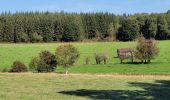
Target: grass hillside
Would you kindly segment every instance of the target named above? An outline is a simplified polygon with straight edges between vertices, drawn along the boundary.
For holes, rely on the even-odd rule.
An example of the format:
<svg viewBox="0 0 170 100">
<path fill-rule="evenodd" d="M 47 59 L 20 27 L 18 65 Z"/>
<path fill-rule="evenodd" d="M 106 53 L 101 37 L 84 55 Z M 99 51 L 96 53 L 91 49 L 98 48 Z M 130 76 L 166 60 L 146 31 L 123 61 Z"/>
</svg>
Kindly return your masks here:
<svg viewBox="0 0 170 100">
<path fill-rule="evenodd" d="M 136 43 L 132 42 L 107 42 L 87 43 L 70 43 L 77 47 L 80 52 L 80 57 L 76 63 L 70 70 L 71 73 L 89 73 L 114 74 L 112 73 L 117 74 L 115 73 L 122 74 L 170 74 L 170 45 L 169 47 L 170 41 L 159 41 L 158 45 L 160 49 L 160 55 L 154 61 L 153 59 L 151 64 L 120 64 L 120 63 L 119 59 L 113 57 L 117 57 L 116 50 L 119 48 L 129 47 L 134 48 Z M 18 60 L 22 61 L 23 62 L 27 65 L 32 57 L 37 56 L 40 51 L 44 50 L 48 50 L 54 53 L 55 53 L 55 51 L 58 46 L 64 44 L 62 43 L 37 43 L 35 44 L 0 44 L 0 69 L 6 68 L 10 67 L 13 61 Z M 107 52 L 110 56 L 108 63 L 104 65 L 104 64 L 97 65 L 95 64 L 94 53 L 97 52 Z M 85 65 L 85 59 L 88 55 L 91 59 L 91 63 L 89 65 Z M 63 72 L 63 68 L 59 66 L 58 66 L 56 70 L 58 72 Z"/>
</svg>

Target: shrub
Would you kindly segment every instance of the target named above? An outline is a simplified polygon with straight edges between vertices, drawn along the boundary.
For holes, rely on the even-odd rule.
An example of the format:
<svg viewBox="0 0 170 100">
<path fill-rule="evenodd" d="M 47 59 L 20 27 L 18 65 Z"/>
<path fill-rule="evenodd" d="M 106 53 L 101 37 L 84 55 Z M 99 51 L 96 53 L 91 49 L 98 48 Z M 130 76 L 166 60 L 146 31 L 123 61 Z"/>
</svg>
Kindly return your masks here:
<svg viewBox="0 0 170 100">
<path fill-rule="evenodd" d="M 21 62 L 19 61 L 14 61 L 11 67 L 10 72 L 27 72 L 27 67 L 25 66 L 26 65 Z"/>
<path fill-rule="evenodd" d="M 86 57 L 85 60 L 85 64 L 87 64 L 87 66 L 90 62 L 90 57 Z"/>
<path fill-rule="evenodd" d="M 107 53 L 95 53 L 95 56 L 96 64 L 100 64 L 103 60 L 104 64 L 106 64 L 109 57 Z"/>
<path fill-rule="evenodd" d="M 8 72 L 10 70 L 7 68 L 3 68 L 1 72 Z"/>
<path fill-rule="evenodd" d="M 58 63 L 58 64 L 62 65 L 65 69 L 65 72 L 67 75 L 68 71 L 68 67 L 74 64 L 76 60 L 77 60 L 79 56 L 79 52 L 78 52 L 77 48 L 70 44 L 65 44 L 67 45 L 62 45 L 57 48 L 56 53 L 56 59 Z"/>
<path fill-rule="evenodd" d="M 107 53 L 103 53 L 103 58 L 104 64 L 106 64 L 108 59 L 109 59 L 109 55 Z"/>
<path fill-rule="evenodd" d="M 138 39 L 138 42 L 135 53 L 135 57 L 139 59 L 140 60 L 142 61 L 140 62 L 150 63 L 151 59 L 154 59 L 157 55 L 158 57 L 159 51 L 159 49 L 156 44 L 155 40 L 151 39 L 146 39 L 142 36 L 141 35 Z"/>
<path fill-rule="evenodd" d="M 33 58 L 32 58 L 29 64 L 29 69 L 32 71 L 37 71 L 37 67 L 38 59 L 39 58 L 35 57 Z"/>
<path fill-rule="evenodd" d="M 48 51 L 42 51 L 39 55 L 39 60 L 37 66 L 37 71 L 40 72 L 51 72 L 55 70 L 57 64 L 56 60 L 55 55 L 54 55 Z"/>
<path fill-rule="evenodd" d="M 37 71 L 40 72 L 51 72 L 55 70 L 51 68 L 50 67 L 50 66 L 41 60 L 39 60 L 37 64 Z"/>
<path fill-rule="evenodd" d="M 102 61 L 103 60 L 102 55 L 101 53 L 95 53 L 95 56 L 96 64 L 100 64 Z"/>
<path fill-rule="evenodd" d="M 29 65 L 29 66 L 32 71 L 43 72 L 51 72 L 55 70 L 57 64 L 56 60 L 55 55 L 54 55 L 48 51 L 41 51 L 43 52 L 39 53 L 39 57 L 38 58 L 36 57 L 32 59 Z"/>
</svg>

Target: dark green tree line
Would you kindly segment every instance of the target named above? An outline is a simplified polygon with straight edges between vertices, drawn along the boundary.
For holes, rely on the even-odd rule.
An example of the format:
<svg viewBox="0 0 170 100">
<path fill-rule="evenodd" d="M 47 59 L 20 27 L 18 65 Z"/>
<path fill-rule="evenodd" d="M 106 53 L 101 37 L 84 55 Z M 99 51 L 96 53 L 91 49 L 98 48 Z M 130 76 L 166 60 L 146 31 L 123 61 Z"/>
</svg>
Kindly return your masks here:
<svg viewBox="0 0 170 100">
<path fill-rule="evenodd" d="M 23 12 L 11 14 L 10 12 L 0 13 L 0 42 L 41 42 L 64 41 L 62 42 L 77 41 L 82 41 L 87 39 L 90 40 L 98 40 L 102 41 L 102 40 L 106 41 L 107 40 L 112 41 L 116 40 L 125 41 L 130 41 L 135 40 L 141 33 L 146 38 L 153 38 L 161 40 L 165 40 L 170 39 L 170 13 L 152 14 L 141 14 L 127 15 L 125 14 L 121 16 L 106 12 L 94 13 L 75 13 L 57 12 L 53 13 L 49 12 Z"/>
</svg>

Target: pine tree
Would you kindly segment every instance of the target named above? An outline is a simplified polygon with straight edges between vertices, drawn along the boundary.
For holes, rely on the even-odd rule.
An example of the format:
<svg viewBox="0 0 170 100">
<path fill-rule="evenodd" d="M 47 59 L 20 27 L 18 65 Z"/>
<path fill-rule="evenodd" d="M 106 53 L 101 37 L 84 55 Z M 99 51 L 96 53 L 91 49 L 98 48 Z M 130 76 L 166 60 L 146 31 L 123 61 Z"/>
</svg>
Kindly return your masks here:
<svg viewBox="0 0 170 100">
<path fill-rule="evenodd" d="M 62 35 L 62 41 L 67 41 L 65 42 L 74 41 L 78 41 L 80 38 L 80 29 L 79 31 L 78 24 L 77 26 L 74 22 L 70 22 L 65 26 L 64 33 Z"/>
<path fill-rule="evenodd" d="M 88 40 L 89 39 L 95 38 L 96 30 L 96 24 L 94 15 L 90 14 L 87 14 L 83 15 L 83 20 L 85 20 L 84 23 L 85 32 L 85 36 Z"/>
<path fill-rule="evenodd" d="M 123 21 L 125 22 L 123 22 L 118 34 L 118 38 L 121 40 L 126 41 L 131 41 L 135 39 L 136 39 L 139 34 L 139 26 L 137 20 L 134 18 L 128 18 Z"/>
<path fill-rule="evenodd" d="M 24 31 L 22 24 L 21 18 L 18 16 L 16 16 L 14 23 L 14 42 L 21 42 L 21 36 Z"/>
<path fill-rule="evenodd" d="M 1 43 L 3 39 L 2 34 L 3 36 L 3 26 L 1 20 L 1 16 L 0 19 L 0 41 Z"/>
<path fill-rule="evenodd" d="M 9 16 L 4 19 L 3 30 L 3 41 L 8 42 L 13 42 L 14 40 L 14 28 L 11 16 L 10 14 L 6 15 Z"/>
<path fill-rule="evenodd" d="M 169 33 L 168 24 L 164 16 L 160 16 L 158 17 L 157 26 L 157 30 L 156 39 L 162 40 L 166 40 L 168 36 Z"/>
<path fill-rule="evenodd" d="M 116 29 L 114 27 L 113 23 L 110 23 L 109 27 L 108 25 L 108 32 L 109 40 L 114 41 L 112 40 L 116 40 Z"/>
<path fill-rule="evenodd" d="M 151 16 L 152 17 L 147 18 L 147 21 L 146 19 L 145 24 L 144 29 L 145 27 L 144 31 L 145 30 L 143 34 L 145 38 L 150 39 L 151 38 L 155 38 L 157 30 L 156 18 L 155 18 Z"/>
</svg>

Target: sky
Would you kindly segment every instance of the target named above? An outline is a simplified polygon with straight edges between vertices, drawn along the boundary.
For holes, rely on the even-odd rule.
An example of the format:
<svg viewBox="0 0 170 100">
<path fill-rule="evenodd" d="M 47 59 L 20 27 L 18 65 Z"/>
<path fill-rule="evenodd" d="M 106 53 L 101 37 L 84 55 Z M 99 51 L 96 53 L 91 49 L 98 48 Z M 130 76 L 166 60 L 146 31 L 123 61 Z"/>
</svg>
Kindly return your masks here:
<svg viewBox="0 0 170 100">
<path fill-rule="evenodd" d="M 7 11 L 9 11 L 13 13 L 17 12 L 30 11 L 48 11 L 53 12 L 57 11 L 57 12 L 61 11 L 70 12 L 106 12 L 104 11 L 110 12 L 116 14 L 121 14 L 126 13 L 126 14 L 145 13 L 162 13 L 168 11 L 166 10 L 170 10 L 170 0 L 0 0 L 0 13 Z"/>
</svg>

